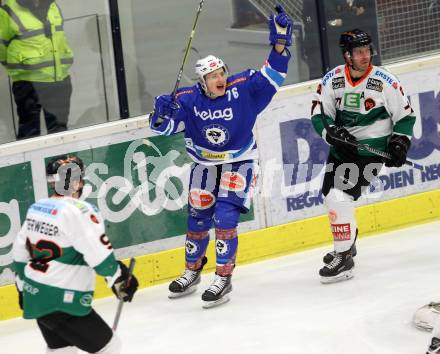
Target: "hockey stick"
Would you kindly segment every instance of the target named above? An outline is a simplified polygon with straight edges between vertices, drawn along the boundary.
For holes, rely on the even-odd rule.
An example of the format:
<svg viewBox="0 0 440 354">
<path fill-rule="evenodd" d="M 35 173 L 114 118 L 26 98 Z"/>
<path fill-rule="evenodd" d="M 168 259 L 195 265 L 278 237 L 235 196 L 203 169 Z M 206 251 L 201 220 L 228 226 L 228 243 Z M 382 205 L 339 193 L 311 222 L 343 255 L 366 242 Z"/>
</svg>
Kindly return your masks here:
<svg viewBox="0 0 440 354">
<path fill-rule="evenodd" d="M 194 37 L 195 32 L 199 17 L 200 14 L 203 6 L 204 0 L 200 0 L 199 4 L 193 24 L 191 32 L 189 37 L 180 68 L 180 69 L 178 73 L 175 85 L 171 95 L 173 103 L 177 102 L 176 101 L 176 93 L 180 84 L 185 64 L 191 47 L 192 41 Z M 159 116 L 154 126 L 157 127 L 161 125 L 164 119 L 164 118 Z"/>
<path fill-rule="evenodd" d="M 115 331 L 116 331 L 118 325 L 122 310 L 124 302 L 122 299 L 120 299 L 118 305 L 113 324 L 112 328 L 114 332 Z M 131 278 L 135 265 L 136 261 L 135 258 L 131 258 L 130 261 L 128 271 L 129 276 L 127 280 L 127 284 Z"/>
<path fill-rule="evenodd" d="M 338 137 L 331 134 L 329 129 L 330 127 L 327 121 L 326 121 L 322 102 L 318 102 L 320 106 L 321 113 L 320 117 L 326 131 L 329 136 L 333 139 L 337 141 L 343 142 L 348 145 L 353 146 L 359 149 L 367 151 L 376 155 L 384 158 L 388 160 L 393 159 L 389 153 L 370 147 L 368 144 L 364 144 L 356 142 L 348 141 Z M 415 168 L 422 171 L 425 170 L 423 166 L 408 160 L 406 160 L 404 164 Z"/>
</svg>

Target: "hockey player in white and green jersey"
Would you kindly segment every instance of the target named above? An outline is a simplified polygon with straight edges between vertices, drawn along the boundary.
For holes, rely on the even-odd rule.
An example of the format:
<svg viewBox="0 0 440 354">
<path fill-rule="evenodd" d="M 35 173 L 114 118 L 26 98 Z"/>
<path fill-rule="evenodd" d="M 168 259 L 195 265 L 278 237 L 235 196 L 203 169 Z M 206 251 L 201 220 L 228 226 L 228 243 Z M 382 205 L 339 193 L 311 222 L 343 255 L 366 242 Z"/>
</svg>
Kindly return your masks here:
<svg viewBox="0 0 440 354">
<path fill-rule="evenodd" d="M 354 265 L 353 257 L 356 253 L 355 243 L 357 235 L 357 227 L 353 202 L 359 198 L 382 167 L 383 161 L 387 167 L 400 167 L 405 163 L 416 118 L 399 80 L 385 69 L 372 65 L 371 61 L 374 51 L 371 37 L 363 30 L 356 29 L 342 33 L 340 40 L 340 45 L 345 62 L 327 73 L 318 87 L 312 106 L 311 120 L 317 133 L 330 145 L 330 150 L 322 190 L 329 216 L 334 242 L 334 250 L 324 256 L 324 267 L 320 269 L 321 282 L 328 283 L 351 278 Z M 346 142 L 358 142 L 389 153 L 391 158 L 384 161 L 370 152 L 358 149 Z M 343 168 L 337 168 L 343 164 Z"/>
<path fill-rule="evenodd" d="M 78 157 L 69 157 L 65 155 L 54 158 L 48 163 L 46 170 L 48 181 L 55 193 L 49 198 L 39 200 L 29 208 L 24 223 L 13 244 L 13 256 L 16 275 L 16 283 L 19 294 L 20 305 L 25 319 L 36 319 L 48 347 L 47 353 L 77 353 L 77 348 L 90 353 L 98 353 L 115 354 L 120 352 L 119 340 L 110 328 L 92 308 L 96 274 L 105 277 L 108 286 L 112 288 L 117 297 L 125 301 L 131 301 L 138 285 L 135 275 L 130 276 L 127 268 L 123 263 L 116 261 L 111 244 L 105 233 L 104 220 L 96 207 L 89 203 L 78 199 L 81 195 L 84 184 L 84 165 Z"/>
</svg>

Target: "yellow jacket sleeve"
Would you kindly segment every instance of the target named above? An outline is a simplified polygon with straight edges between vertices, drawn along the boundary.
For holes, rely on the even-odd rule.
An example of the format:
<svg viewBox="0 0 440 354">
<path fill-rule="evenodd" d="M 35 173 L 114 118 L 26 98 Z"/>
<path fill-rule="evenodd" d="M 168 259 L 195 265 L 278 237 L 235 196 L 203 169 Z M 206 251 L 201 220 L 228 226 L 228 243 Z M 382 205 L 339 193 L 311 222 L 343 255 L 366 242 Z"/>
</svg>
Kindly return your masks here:
<svg viewBox="0 0 440 354">
<path fill-rule="evenodd" d="M 0 7 L 0 63 L 4 65 L 6 64 L 7 55 L 7 47 L 11 38 L 15 35 L 14 31 L 11 27 L 10 22 L 10 18 L 8 14 Z"/>
</svg>

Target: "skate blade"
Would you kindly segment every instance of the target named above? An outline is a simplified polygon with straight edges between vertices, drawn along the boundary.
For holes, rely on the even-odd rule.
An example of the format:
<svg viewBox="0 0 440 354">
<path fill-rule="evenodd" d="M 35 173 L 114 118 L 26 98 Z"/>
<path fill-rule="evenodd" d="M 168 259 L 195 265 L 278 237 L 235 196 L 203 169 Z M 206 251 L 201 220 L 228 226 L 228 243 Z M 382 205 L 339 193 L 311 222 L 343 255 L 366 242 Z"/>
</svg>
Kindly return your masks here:
<svg viewBox="0 0 440 354">
<path fill-rule="evenodd" d="M 226 296 L 226 295 L 221 298 L 215 301 L 203 301 L 203 303 L 202 308 L 207 309 L 219 306 L 230 301 L 230 300 L 229 296 Z"/>
<path fill-rule="evenodd" d="M 174 299 L 182 297 L 189 295 L 193 293 L 197 290 L 197 287 L 195 286 L 193 286 L 182 292 L 176 293 L 170 292 L 168 296 L 169 299 Z"/>
<path fill-rule="evenodd" d="M 433 328 L 432 324 L 428 322 L 424 321 L 419 321 L 418 323 L 414 323 L 414 326 L 418 329 L 423 331 L 432 332 Z"/>
<path fill-rule="evenodd" d="M 322 284 L 329 284 L 347 280 L 348 280 L 354 277 L 353 270 L 351 269 L 336 275 L 338 276 L 330 277 L 323 277 L 322 275 L 320 280 Z"/>
</svg>

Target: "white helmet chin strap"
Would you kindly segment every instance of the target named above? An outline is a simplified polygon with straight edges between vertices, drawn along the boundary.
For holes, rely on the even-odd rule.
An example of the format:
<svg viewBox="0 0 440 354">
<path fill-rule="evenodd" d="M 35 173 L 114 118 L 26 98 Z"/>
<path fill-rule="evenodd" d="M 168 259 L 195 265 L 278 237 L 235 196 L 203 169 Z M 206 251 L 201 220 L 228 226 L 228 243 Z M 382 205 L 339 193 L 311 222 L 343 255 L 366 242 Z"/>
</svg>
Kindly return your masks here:
<svg viewBox="0 0 440 354">
<path fill-rule="evenodd" d="M 215 99 L 220 96 L 218 96 L 211 92 L 206 91 L 206 93 L 205 91 L 207 97 L 211 99 Z"/>
</svg>

